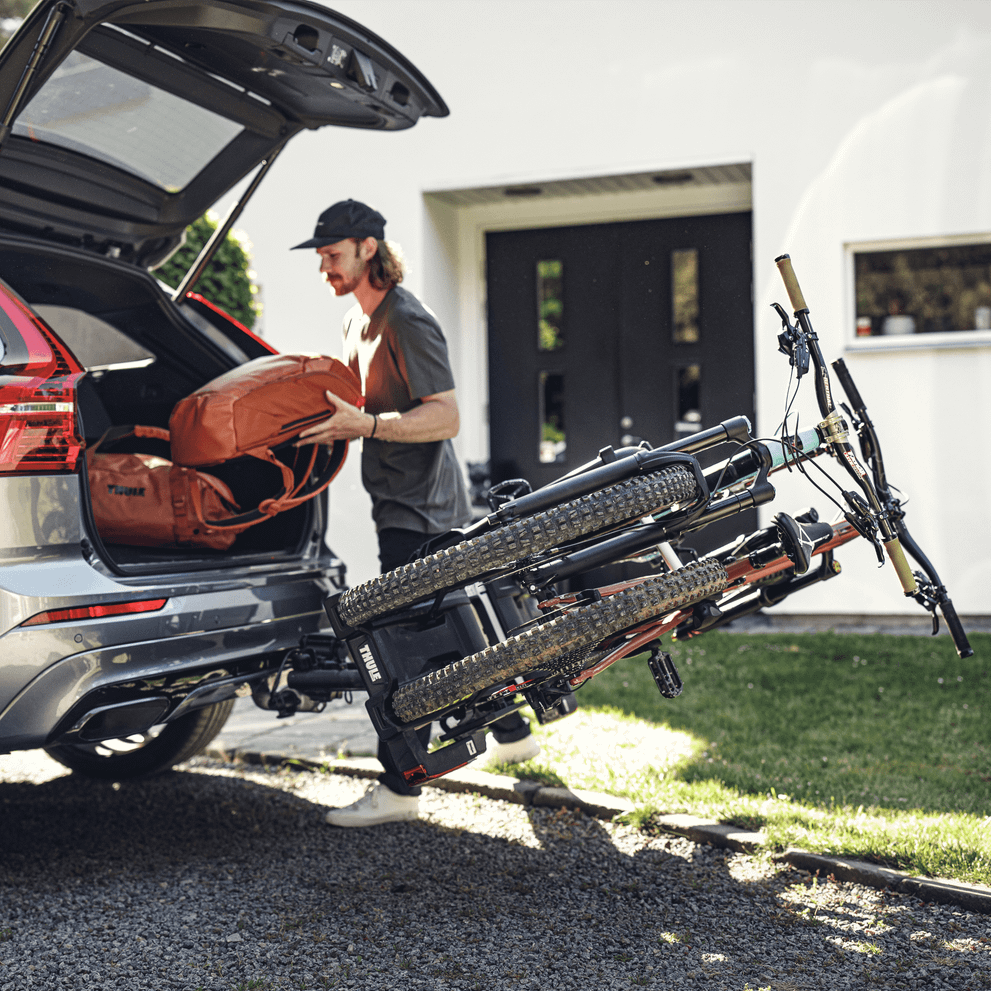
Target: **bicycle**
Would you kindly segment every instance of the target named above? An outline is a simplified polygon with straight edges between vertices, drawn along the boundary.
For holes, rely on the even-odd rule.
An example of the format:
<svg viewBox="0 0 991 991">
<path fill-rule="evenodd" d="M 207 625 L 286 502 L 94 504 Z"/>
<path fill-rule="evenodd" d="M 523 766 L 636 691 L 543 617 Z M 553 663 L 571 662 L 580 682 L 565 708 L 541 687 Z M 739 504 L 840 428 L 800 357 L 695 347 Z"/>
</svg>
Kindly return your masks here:
<svg viewBox="0 0 991 991">
<path fill-rule="evenodd" d="M 779 349 L 788 356 L 797 384 L 811 369 L 822 422 L 800 433 L 789 434 L 787 409 L 779 438 L 756 440 L 743 416 L 662 447 L 604 448 L 596 459 L 533 493 L 516 483 L 492 493 L 490 514 L 472 526 L 431 540 L 414 562 L 334 596 L 326 605 L 334 634 L 307 637 L 256 695 L 256 701 L 283 714 L 319 705 L 345 691 L 366 690 L 372 723 L 411 785 L 445 774 L 485 752 L 485 727 L 528 703 L 543 724 L 575 711 L 574 691 L 618 659 L 649 650 L 648 663 L 662 696 L 677 697 L 683 685 L 660 636 L 693 637 L 773 604 L 840 573 L 833 551 L 853 539 L 866 539 L 891 561 L 904 592 L 932 614 L 936 633 L 941 612 L 961 658 L 973 653 L 944 584 L 907 529 L 903 504 L 887 477 L 877 433 L 842 358 L 832 364 L 851 405 L 846 407 L 870 475 L 849 444 L 849 427 L 833 400 L 829 373 L 788 255 L 776 259 L 794 312 L 794 325 L 781 305 L 773 304 L 782 320 Z M 780 470 L 801 470 L 823 455 L 840 462 L 860 492 L 838 488 L 841 517 L 835 524 L 820 522 L 814 509 L 795 517 L 779 512 L 768 526 L 712 552 L 683 562 L 674 544 L 717 520 L 773 500 L 775 492 L 767 477 Z M 561 594 L 559 584 L 603 565 L 631 559 L 654 562 L 659 573 L 605 587 Z M 703 471 L 696 456 L 723 444 L 737 445 L 739 453 Z M 427 753 L 417 740 L 416 730 L 436 720 L 441 726 L 440 749 Z M 922 569 L 912 572 L 905 549 Z"/>
</svg>

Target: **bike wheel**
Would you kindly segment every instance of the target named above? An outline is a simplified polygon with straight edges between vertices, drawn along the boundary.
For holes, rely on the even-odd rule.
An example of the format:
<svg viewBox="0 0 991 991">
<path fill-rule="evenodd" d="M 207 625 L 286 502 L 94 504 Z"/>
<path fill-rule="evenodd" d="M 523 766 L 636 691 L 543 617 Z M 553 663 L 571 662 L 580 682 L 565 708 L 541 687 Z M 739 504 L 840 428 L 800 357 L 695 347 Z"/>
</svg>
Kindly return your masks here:
<svg viewBox="0 0 991 991">
<path fill-rule="evenodd" d="M 465 658 L 428 673 L 398 688 L 393 699 L 393 709 L 401 721 L 409 723 L 466 700 L 479 691 L 510 681 L 528 672 L 547 670 L 561 674 L 562 663 L 579 648 L 596 644 L 608 637 L 671 611 L 700 601 L 724 590 L 730 581 L 725 570 L 718 562 L 701 560 L 670 573 L 648 579 L 623 591 L 572 611 Z"/>
<path fill-rule="evenodd" d="M 510 567 L 524 559 L 586 536 L 695 499 L 699 493 L 695 476 L 683 466 L 674 466 L 662 471 L 624 481 L 534 515 L 520 519 L 379 576 L 343 592 L 338 607 L 339 616 L 348 624 L 354 626 L 385 613 L 405 607 L 443 590 L 466 584 L 498 569 Z"/>
<path fill-rule="evenodd" d="M 203 707 L 149 732 L 125 738 L 94 743 L 60 744 L 44 747 L 47 754 L 76 773 L 92 778 L 116 781 L 148 777 L 163 772 L 203 751 L 222 729 L 235 704 L 233 699 Z"/>
</svg>

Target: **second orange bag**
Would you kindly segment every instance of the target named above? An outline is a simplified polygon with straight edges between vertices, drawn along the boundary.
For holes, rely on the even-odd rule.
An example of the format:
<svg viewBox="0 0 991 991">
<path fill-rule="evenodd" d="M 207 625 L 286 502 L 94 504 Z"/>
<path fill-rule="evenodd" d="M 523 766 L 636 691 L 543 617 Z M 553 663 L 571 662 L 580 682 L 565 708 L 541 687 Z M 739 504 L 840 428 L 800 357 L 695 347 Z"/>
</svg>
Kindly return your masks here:
<svg viewBox="0 0 991 991">
<path fill-rule="evenodd" d="M 169 442 L 169 433 L 157 427 L 112 428 L 87 453 L 87 469 L 93 513 L 100 537 L 106 542 L 149 547 L 201 547 L 227 551 L 237 537 L 237 531 L 209 526 L 207 519 L 231 518 L 239 508 L 229 488 L 221 480 L 191 468 L 176 465 L 164 458 L 140 453 L 119 453 L 100 450 L 132 436 Z"/>
</svg>

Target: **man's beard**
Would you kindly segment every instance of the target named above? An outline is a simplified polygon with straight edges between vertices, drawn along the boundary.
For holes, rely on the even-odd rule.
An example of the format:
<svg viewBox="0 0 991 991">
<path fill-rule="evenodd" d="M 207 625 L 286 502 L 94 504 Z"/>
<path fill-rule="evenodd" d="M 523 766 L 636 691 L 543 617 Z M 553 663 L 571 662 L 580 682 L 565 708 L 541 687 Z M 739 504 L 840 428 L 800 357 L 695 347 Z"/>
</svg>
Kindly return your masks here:
<svg viewBox="0 0 991 991">
<path fill-rule="evenodd" d="M 336 273 L 332 282 L 328 273 L 326 280 L 338 297 L 345 296 L 353 292 L 357 288 L 368 269 L 368 262 L 360 263 L 358 270 L 350 275 Z M 360 257 L 356 254 L 356 261 L 360 262 Z"/>
<path fill-rule="evenodd" d="M 336 296 L 345 296 L 353 292 L 357 287 L 360 281 L 360 273 L 359 276 L 350 278 L 343 276 L 337 276 L 332 280 L 328 277 L 327 282 L 334 291 Z"/>
</svg>

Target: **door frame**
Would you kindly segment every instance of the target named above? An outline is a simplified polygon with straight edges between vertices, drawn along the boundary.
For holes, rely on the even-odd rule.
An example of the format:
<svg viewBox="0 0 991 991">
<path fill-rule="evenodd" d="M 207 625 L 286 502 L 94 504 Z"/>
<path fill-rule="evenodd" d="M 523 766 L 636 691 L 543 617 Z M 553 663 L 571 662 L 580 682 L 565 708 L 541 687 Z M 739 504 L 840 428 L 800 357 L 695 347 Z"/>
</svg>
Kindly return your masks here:
<svg viewBox="0 0 991 991">
<path fill-rule="evenodd" d="M 486 286 L 486 233 L 493 232 L 753 211 L 751 163 L 737 158 L 725 162 L 675 167 L 670 166 L 605 177 L 539 180 L 530 178 L 497 186 L 491 183 L 423 192 L 425 232 L 424 298 L 436 309 L 447 334 L 459 400 L 462 427 L 455 445 L 461 461 L 485 461 L 489 458 L 487 293 Z M 627 182 L 640 188 L 623 190 L 624 180 L 640 180 L 645 176 L 680 176 L 725 166 L 734 167 L 748 178 L 697 184 Z M 505 189 L 542 188 L 542 196 L 505 196 Z"/>
</svg>

